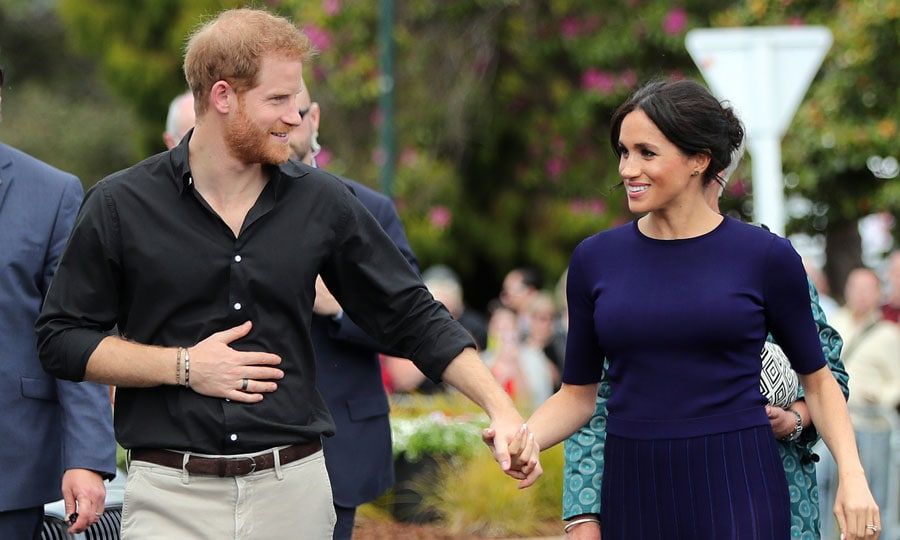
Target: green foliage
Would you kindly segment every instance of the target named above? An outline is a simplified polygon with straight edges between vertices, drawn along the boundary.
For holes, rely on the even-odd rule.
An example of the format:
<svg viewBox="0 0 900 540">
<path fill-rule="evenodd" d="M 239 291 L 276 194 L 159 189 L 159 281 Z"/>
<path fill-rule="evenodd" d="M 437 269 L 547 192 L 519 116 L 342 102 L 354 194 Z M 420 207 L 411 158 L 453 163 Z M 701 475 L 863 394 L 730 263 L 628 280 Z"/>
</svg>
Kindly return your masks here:
<svg viewBox="0 0 900 540">
<path fill-rule="evenodd" d="M 534 486 L 524 490 L 518 489 L 518 482 L 502 473 L 492 455 L 485 451 L 476 452 L 470 460 L 451 460 L 443 462 L 433 492 L 425 499 L 440 513 L 442 522 L 452 534 L 462 535 L 505 536 L 528 536 L 541 532 L 546 522 L 559 519 L 561 512 L 561 497 L 563 477 L 563 450 L 560 444 L 540 454 L 544 473 Z"/>
<path fill-rule="evenodd" d="M 488 423 L 485 417 L 467 418 L 452 418 L 439 413 L 432 413 L 428 415 L 415 418 L 391 418 L 391 431 L 394 457 L 403 456 L 410 462 L 416 462 L 426 455 L 458 456 L 464 458 L 470 457 L 473 451 L 484 445 L 481 440 L 481 431 Z"/>
<path fill-rule="evenodd" d="M 629 218 L 624 208 L 624 196 L 609 189 L 618 182 L 617 165 L 608 141 L 608 120 L 614 108 L 645 79 L 672 74 L 696 74 L 683 45 L 684 33 L 692 26 L 709 24 L 708 16 L 724 3 L 692 0 L 677 7 L 666 1 L 627 2 L 471 0 L 451 2 L 423 0 L 396 3 L 396 121 L 399 150 L 396 193 L 411 244 L 425 266 L 445 262 L 462 274 L 468 297 L 481 304 L 493 296 L 504 273 L 513 266 L 527 264 L 540 268 L 551 282 L 561 273 L 575 244 L 586 236 Z M 321 54 L 308 76 L 312 92 L 323 108 L 322 141 L 335 158 L 328 167 L 371 184 L 377 176 L 380 156 L 377 147 L 379 73 L 377 67 L 378 2 L 310 2 L 290 0 L 281 3 L 320 45 Z"/>
<path fill-rule="evenodd" d="M 549 0 L 541 3 L 521 0 L 395 1 L 397 174 L 395 195 L 412 244 L 424 266 L 445 262 L 461 274 L 469 301 L 480 306 L 496 293 L 501 277 L 512 266 L 527 264 L 542 269 L 550 282 L 560 274 L 574 245 L 585 236 L 630 218 L 620 192 L 610 190 L 618 181 L 617 164 L 608 142 L 608 120 L 615 106 L 641 83 L 655 77 L 699 76 L 683 45 L 685 32 L 694 27 L 770 24 L 823 23 L 832 27 L 836 43 L 784 143 L 785 170 L 809 199 L 827 202 L 827 220 L 847 220 L 880 208 L 897 209 L 899 183 L 874 179 L 865 166 L 869 156 L 890 156 L 896 149 L 898 113 L 897 0 L 685 0 L 676 4 L 665 0 Z M 380 77 L 378 44 L 379 2 L 352 0 L 269 0 L 265 5 L 298 21 L 321 51 L 305 74 L 313 96 L 322 105 L 322 165 L 374 186 L 384 157 L 378 147 Z M 141 120 L 141 150 L 157 149 L 167 102 L 185 86 L 180 68 L 184 37 L 203 15 L 245 3 L 231 0 L 141 0 L 125 4 L 91 0 L 61 0 L 60 10 L 78 47 L 99 59 L 110 83 L 133 104 Z M 739 199 L 748 193 L 745 168 L 737 173 L 726 210 L 747 215 Z M 811 216 L 802 225 L 824 227 L 822 217 Z"/>
<path fill-rule="evenodd" d="M 867 161 L 872 156 L 897 158 L 897 142 L 900 136 L 900 65 L 896 60 L 900 54 L 900 4 L 895 0 L 753 0 L 721 15 L 715 22 L 728 25 L 779 24 L 821 24 L 830 27 L 834 37 L 834 44 L 784 140 L 783 147 L 785 173 L 795 175 L 797 192 L 827 208 L 823 217 L 810 216 L 795 224 L 795 228 L 825 230 L 836 224 L 853 223 L 862 216 L 879 211 L 890 211 L 900 221 L 900 181 L 878 178 L 867 168 Z"/>
<path fill-rule="evenodd" d="M 110 95 L 105 84 L 99 80 L 90 62 L 60 47 L 65 35 L 53 9 L 53 1 L 35 2 L 6 2 L 0 5 L 0 64 L 5 68 L 6 80 L 3 90 L 3 120 L 0 124 L 0 140 L 80 177 L 87 186 L 112 172 L 134 163 L 139 157 L 134 144 L 134 117 L 128 105 Z"/>
</svg>

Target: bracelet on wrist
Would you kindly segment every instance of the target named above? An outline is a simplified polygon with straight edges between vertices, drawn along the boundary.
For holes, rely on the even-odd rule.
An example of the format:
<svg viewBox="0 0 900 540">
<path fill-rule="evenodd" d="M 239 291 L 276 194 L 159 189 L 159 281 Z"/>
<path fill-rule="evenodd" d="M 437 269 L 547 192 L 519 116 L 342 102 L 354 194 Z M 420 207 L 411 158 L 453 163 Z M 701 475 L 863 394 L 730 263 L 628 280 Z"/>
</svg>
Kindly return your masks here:
<svg viewBox="0 0 900 540">
<path fill-rule="evenodd" d="M 591 516 L 587 517 L 579 518 L 571 521 L 565 525 L 564 530 L 565 533 L 569 533 L 571 529 L 579 525 L 586 523 L 595 523 L 599 526 L 600 523 L 599 518 Z"/>
<path fill-rule="evenodd" d="M 793 431 L 787 436 L 782 439 L 783 441 L 792 442 L 797 441 L 801 437 L 803 430 L 802 420 L 802 416 L 795 410 L 791 408 L 784 409 L 792 413 L 795 417 L 795 426 Z"/>
</svg>

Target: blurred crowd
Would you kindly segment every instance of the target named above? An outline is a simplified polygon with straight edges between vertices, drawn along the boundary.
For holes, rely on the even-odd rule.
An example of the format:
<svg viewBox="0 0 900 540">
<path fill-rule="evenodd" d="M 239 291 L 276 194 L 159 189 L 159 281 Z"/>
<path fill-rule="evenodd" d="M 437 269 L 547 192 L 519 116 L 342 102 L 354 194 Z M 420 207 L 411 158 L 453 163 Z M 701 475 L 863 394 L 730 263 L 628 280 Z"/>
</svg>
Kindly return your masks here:
<svg viewBox="0 0 900 540">
<path fill-rule="evenodd" d="M 526 267 L 516 268 L 508 272 L 495 299 L 488 303 L 486 315 L 465 305 L 462 286 L 457 274 L 447 266 L 433 266 L 423 273 L 424 282 L 431 292 L 472 335 L 482 354 L 482 358 L 502 386 L 519 405 L 532 411 L 559 388 L 564 361 L 567 324 L 565 273 L 554 282 L 546 282 L 536 269 Z M 820 267 L 805 259 L 804 266 L 820 294 L 821 305 L 829 322 L 841 335 L 844 343 L 842 359 L 850 376 L 851 405 L 874 405 L 900 409 L 900 250 L 895 250 L 887 257 L 882 273 L 866 267 L 855 268 L 850 274 L 843 291 L 844 304 L 839 304 L 832 296 L 831 289 Z M 389 394 L 416 393 L 429 394 L 444 391 L 445 387 L 431 382 L 408 360 L 382 355 L 383 380 Z"/>
</svg>

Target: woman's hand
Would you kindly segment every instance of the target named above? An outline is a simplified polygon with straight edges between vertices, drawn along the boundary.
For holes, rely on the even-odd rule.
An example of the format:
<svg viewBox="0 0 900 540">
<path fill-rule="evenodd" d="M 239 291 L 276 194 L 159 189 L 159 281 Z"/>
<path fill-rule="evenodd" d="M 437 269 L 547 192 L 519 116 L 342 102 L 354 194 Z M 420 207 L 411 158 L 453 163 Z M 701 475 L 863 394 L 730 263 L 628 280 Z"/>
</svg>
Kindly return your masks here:
<svg viewBox="0 0 900 540">
<path fill-rule="evenodd" d="M 774 434 L 776 439 L 780 440 L 792 434 L 796 425 L 796 418 L 793 413 L 780 407 L 770 405 L 766 405 L 765 409 L 771 425 Z"/>
<path fill-rule="evenodd" d="M 840 475 L 837 493 L 833 511 L 844 539 L 849 540 L 871 540 L 879 538 L 881 529 L 881 522 L 879 509 L 870 492 L 863 471 L 858 471 Z"/>
</svg>

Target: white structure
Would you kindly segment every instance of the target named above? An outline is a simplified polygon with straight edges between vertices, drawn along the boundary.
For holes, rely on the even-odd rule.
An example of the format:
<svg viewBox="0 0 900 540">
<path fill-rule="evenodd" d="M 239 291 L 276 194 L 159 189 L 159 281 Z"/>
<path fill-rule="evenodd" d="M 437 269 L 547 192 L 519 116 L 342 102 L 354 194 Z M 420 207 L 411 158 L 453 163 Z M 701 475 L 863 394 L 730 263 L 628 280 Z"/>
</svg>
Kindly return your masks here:
<svg viewBox="0 0 900 540">
<path fill-rule="evenodd" d="M 716 96 L 730 102 L 747 128 L 747 142 L 752 158 L 754 221 L 766 224 L 773 232 L 784 235 L 785 216 L 781 154 L 781 141 L 807 89 L 832 43 L 831 33 L 826 27 L 800 26 L 796 27 L 757 27 L 691 30 L 686 36 L 686 47 Z"/>
</svg>

